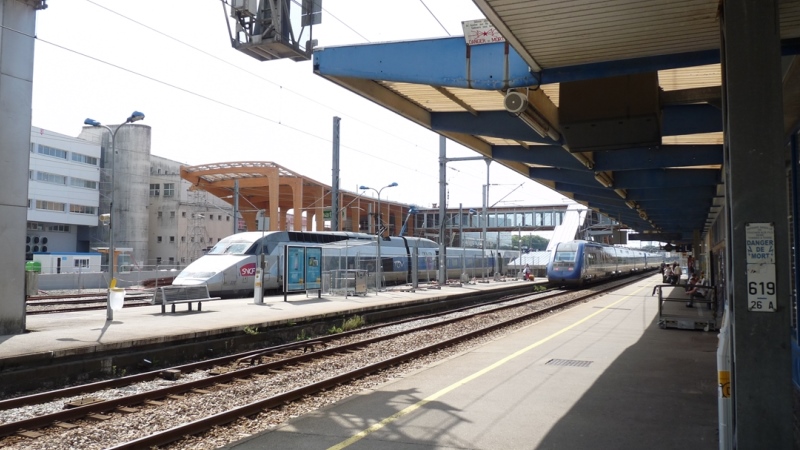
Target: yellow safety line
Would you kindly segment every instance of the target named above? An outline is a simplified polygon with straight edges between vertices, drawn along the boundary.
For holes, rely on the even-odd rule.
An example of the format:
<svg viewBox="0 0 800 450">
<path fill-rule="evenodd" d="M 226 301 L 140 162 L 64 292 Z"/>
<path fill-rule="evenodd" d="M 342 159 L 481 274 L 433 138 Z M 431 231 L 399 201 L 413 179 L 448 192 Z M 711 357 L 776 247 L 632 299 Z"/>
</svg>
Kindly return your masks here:
<svg viewBox="0 0 800 450">
<path fill-rule="evenodd" d="M 328 448 L 328 450 L 341 450 L 357 442 L 372 433 L 379 430 L 398 419 L 415 411 L 430 402 L 436 400 L 446 394 L 468 383 L 518 357 L 579 325 L 615 305 L 637 294 L 646 287 L 643 287 L 574 323 L 522 349 L 463 379 L 400 411 L 387 418 L 384 419 L 344 441 Z"/>
</svg>

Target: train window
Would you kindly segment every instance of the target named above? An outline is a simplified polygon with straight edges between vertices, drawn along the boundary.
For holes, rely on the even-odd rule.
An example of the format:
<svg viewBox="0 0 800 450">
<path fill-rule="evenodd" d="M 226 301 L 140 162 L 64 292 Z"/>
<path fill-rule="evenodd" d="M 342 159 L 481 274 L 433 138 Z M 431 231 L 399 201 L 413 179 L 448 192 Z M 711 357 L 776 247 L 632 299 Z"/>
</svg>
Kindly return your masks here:
<svg viewBox="0 0 800 450">
<path fill-rule="evenodd" d="M 555 261 L 570 262 L 576 261 L 575 260 L 576 252 L 574 251 L 557 251 L 554 258 Z"/>
<path fill-rule="evenodd" d="M 207 254 L 234 254 L 238 255 L 245 254 L 250 248 L 254 246 L 253 243 L 245 242 L 234 242 L 232 243 L 219 243 L 210 250 Z"/>
</svg>

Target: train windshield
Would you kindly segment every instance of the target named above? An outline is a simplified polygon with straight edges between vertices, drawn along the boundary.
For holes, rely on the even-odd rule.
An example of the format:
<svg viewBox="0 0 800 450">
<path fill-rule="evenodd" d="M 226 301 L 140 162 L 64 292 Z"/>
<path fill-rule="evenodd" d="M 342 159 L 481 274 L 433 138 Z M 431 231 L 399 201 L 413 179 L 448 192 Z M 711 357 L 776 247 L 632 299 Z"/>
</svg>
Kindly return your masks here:
<svg viewBox="0 0 800 450">
<path fill-rule="evenodd" d="M 554 262 L 574 262 L 576 258 L 577 249 L 577 245 L 573 243 L 564 243 L 559 245 L 558 244 L 554 258 Z"/>
<path fill-rule="evenodd" d="M 249 249 L 254 246 L 254 242 L 228 241 L 223 240 L 216 244 L 207 254 L 212 255 L 228 254 L 229 255 L 239 255 L 250 254 Z"/>
</svg>

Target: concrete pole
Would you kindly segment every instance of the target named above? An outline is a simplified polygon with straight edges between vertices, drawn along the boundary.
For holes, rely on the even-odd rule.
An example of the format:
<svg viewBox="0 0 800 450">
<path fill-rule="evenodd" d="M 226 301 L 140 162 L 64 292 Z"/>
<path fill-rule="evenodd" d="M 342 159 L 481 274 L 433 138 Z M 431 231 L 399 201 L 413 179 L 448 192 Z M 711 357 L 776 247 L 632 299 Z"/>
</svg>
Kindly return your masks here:
<svg viewBox="0 0 800 450">
<path fill-rule="evenodd" d="M 787 204 L 786 161 L 786 130 L 784 126 L 780 21 L 779 1 L 741 0 L 726 0 L 721 20 L 725 149 L 723 165 L 727 192 L 729 228 L 725 252 L 731 256 L 730 279 L 726 281 L 731 310 L 726 312 L 732 318 L 734 371 L 731 375 L 735 423 L 733 448 L 793 448 L 792 364 L 791 323 L 792 307 L 791 262 Z M 771 241 L 760 254 L 749 241 Z"/>
<path fill-rule="evenodd" d="M 36 8 L 29 3 L 12 0 L 1 0 L 0 5 L 0 16 L 3 27 L 0 31 L 0 40 L 4 47 L 3 56 L 0 60 L 0 96 L 4 105 L 0 110 L 0 152 L 3 156 L 3 162 L 0 166 L 4 187 L 0 192 L 0 215 L 2 222 L 2 237 L 6 250 L 0 260 L 0 287 L 3 293 L 3 300 L 0 304 L 0 334 L 4 335 L 25 333 L 26 324 L 26 303 L 24 282 L 25 246 L 28 193 L 28 174 L 29 170 L 33 65 L 34 47 L 33 40 L 21 36 L 35 36 Z"/>
</svg>

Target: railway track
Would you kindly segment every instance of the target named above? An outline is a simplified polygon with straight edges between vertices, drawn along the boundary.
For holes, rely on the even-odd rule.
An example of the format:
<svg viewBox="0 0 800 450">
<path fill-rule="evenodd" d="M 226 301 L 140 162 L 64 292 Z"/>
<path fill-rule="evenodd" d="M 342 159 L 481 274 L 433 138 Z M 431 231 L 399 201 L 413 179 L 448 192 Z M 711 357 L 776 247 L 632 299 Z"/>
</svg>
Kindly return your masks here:
<svg viewBox="0 0 800 450">
<path fill-rule="evenodd" d="M 0 445 L 11 448 L 54 448 L 53 437 L 59 443 L 71 442 L 66 435 L 84 436 L 82 432 L 62 431 L 60 427 L 102 428 L 102 433 L 86 433 L 105 437 L 105 441 L 95 444 L 103 448 L 146 448 L 168 444 L 217 426 L 255 415 L 362 378 L 366 376 L 419 358 L 541 317 L 619 286 L 615 284 L 581 291 L 561 291 L 495 300 L 492 304 L 476 305 L 452 311 L 383 324 L 291 344 L 235 355 L 150 373 L 9 400 L 0 402 L 0 436 L 7 436 Z M 41 414 L 42 410 L 29 406 L 55 402 L 56 398 L 75 407 Z M 168 385 L 127 395 L 124 388 L 144 382 Z M 132 432 L 134 417 L 164 417 L 161 421 L 145 420 L 148 426 Z M 182 420 L 173 412 L 177 410 L 193 409 L 197 411 L 192 420 Z M 17 421 L 11 419 L 22 406 L 34 411 L 31 416 Z M 184 378 L 167 382 L 159 379 L 165 376 L 177 377 L 184 374 Z M 126 433 L 115 429 L 114 421 L 124 423 Z M 73 441 L 66 446 L 80 444 Z"/>
<path fill-rule="evenodd" d="M 26 314 L 31 315 L 68 312 L 99 310 L 106 310 L 107 294 L 73 294 L 29 297 L 26 301 Z M 141 293 L 126 293 L 125 303 L 125 307 L 151 306 L 150 300 L 154 294 L 143 292 Z"/>
</svg>

